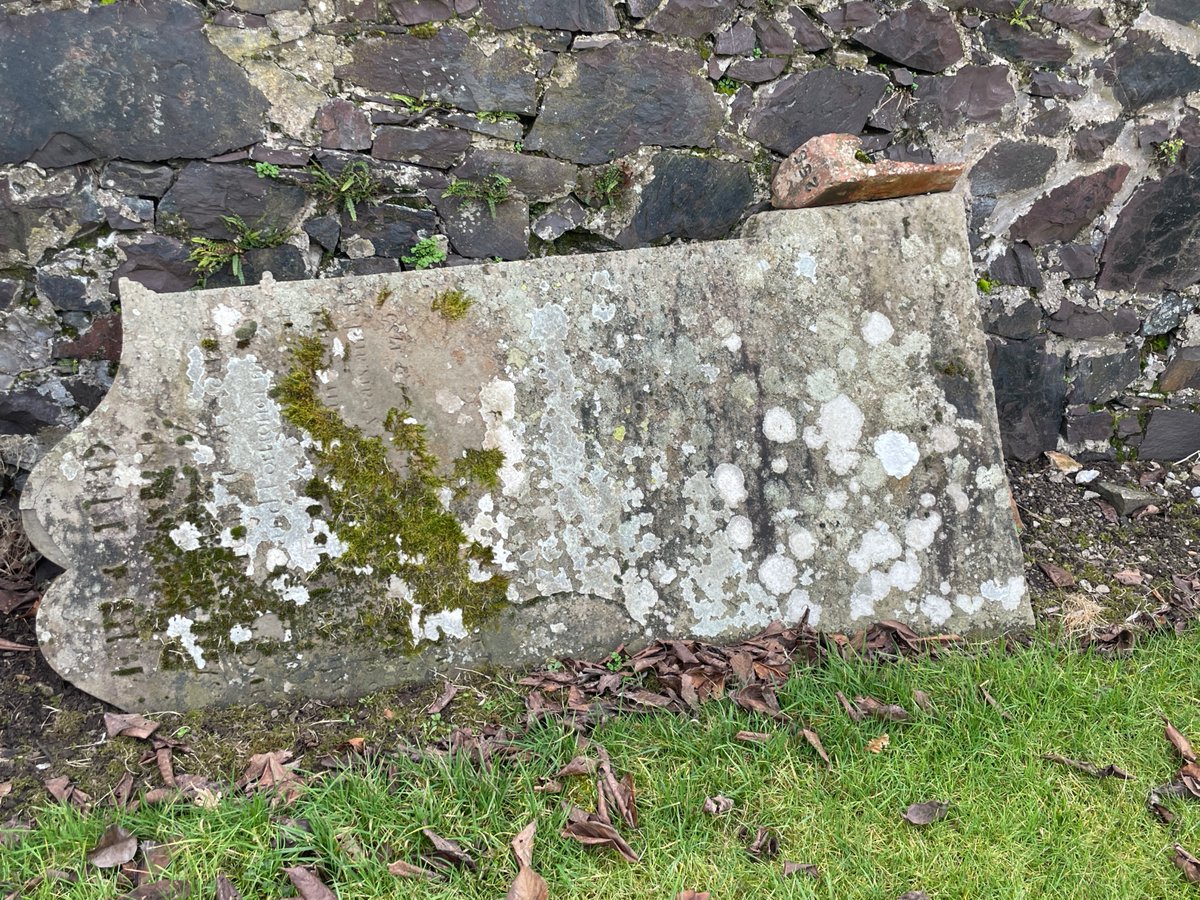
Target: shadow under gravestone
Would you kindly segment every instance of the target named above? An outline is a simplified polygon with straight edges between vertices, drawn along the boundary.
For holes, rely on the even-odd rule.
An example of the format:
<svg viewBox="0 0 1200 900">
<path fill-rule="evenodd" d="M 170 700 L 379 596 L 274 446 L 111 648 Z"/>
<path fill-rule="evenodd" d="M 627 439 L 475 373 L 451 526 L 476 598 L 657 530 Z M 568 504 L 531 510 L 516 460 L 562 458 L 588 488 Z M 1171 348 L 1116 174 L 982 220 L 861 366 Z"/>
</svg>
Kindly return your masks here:
<svg viewBox="0 0 1200 900">
<path fill-rule="evenodd" d="M 739 240 L 411 273 L 159 295 L 126 281 L 121 288 L 126 343 L 117 382 L 101 406 L 39 465 L 22 497 L 28 531 L 43 552 L 68 570 L 45 595 L 37 621 L 42 650 L 53 666 L 79 687 L 123 708 L 185 708 L 295 696 L 344 697 L 422 677 L 448 665 L 522 665 L 558 654 L 599 654 L 646 637 L 736 638 L 779 618 L 839 630 L 890 617 L 922 630 L 988 631 L 1032 621 L 1001 455 L 960 199 L 943 195 L 756 216 Z"/>
</svg>

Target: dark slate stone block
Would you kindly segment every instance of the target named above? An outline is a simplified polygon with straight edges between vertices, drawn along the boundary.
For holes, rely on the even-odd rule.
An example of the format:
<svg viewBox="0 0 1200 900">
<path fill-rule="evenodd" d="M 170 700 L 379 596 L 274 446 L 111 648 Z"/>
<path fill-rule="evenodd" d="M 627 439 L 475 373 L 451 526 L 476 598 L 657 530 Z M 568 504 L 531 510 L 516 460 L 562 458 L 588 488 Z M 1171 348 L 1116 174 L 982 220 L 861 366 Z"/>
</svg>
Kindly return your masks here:
<svg viewBox="0 0 1200 900">
<path fill-rule="evenodd" d="M 1060 68 L 1068 62 L 1073 54 L 1071 46 L 1051 38 L 1041 36 L 1028 29 L 1013 25 L 1001 18 L 993 18 L 986 21 L 979 30 L 987 47 L 996 53 L 1014 62 L 1036 67 L 1042 66 L 1054 68 Z"/>
<path fill-rule="evenodd" d="M 91 176 L 85 169 L 57 170 L 44 179 L 31 169 L 18 169 L 0 175 L 0 267 L 36 265 L 48 250 L 64 246 L 70 241 L 95 229 L 104 219 L 103 211 L 97 201 Z"/>
<path fill-rule="evenodd" d="M 1153 412 L 1146 430 L 1146 434 L 1138 450 L 1139 458 L 1174 461 L 1184 459 L 1200 450 L 1200 413 L 1183 410 L 1158 409 Z"/>
<path fill-rule="evenodd" d="M 169 188 L 175 174 L 171 167 L 119 161 L 114 161 L 105 166 L 100 177 L 100 186 L 119 193 L 156 199 L 161 197 Z"/>
<path fill-rule="evenodd" d="M 302 188 L 267 178 L 260 178 L 251 166 L 192 162 L 182 170 L 173 186 L 160 201 L 158 209 L 159 228 L 186 227 L 191 233 L 219 239 L 231 239 L 234 235 L 221 220 L 223 216 L 240 216 L 250 228 L 263 226 L 287 230 L 293 226 L 305 206 L 307 195 Z"/>
<path fill-rule="evenodd" d="M 1142 326 L 1142 335 L 1151 336 L 1169 333 L 1182 324 L 1198 302 L 1194 299 L 1171 292 L 1166 292 L 1163 299 L 1149 314 L 1145 319 Z"/>
<path fill-rule="evenodd" d="M 701 63 L 697 55 L 669 50 L 633 39 L 577 54 L 564 54 L 559 61 L 564 73 L 554 78 L 543 99 L 542 110 L 525 141 L 525 148 L 583 164 L 598 164 L 626 154 L 643 145 L 711 147 L 724 118 L 724 110 L 709 82 L 695 73 Z"/>
<path fill-rule="evenodd" d="M 942 8 L 930 6 L 921 0 L 915 1 L 867 30 L 858 32 L 854 37 L 855 41 L 883 56 L 909 68 L 932 73 L 942 72 L 962 59 L 964 54 L 962 43 L 949 12 Z"/>
<path fill-rule="evenodd" d="M 1055 449 L 1065 401 L 1066 360 L 1046 352 L 1046 339 L 1041 337 L 1026 341 L 988 341 L 989 359 L 992 371 L 1002 440 L 1006 456 L 1028 461 L 1045 451 Z"/>
<path fill-rule="evenodd" d="M 1061 25 L 1094 42 L 1103 43 L 1110 39 L 1115 33 L 1105 22 L 1102 10 L 1094 7 L 1081 9 L 1061 3 L 1043 3 L 1040 8 L 1040 14 L 1049 21 Z M 1192 0 L 1182 0 L 1190 3 Z"/>
<path fill-rule="evenodd" d="M 503 30 L 527 27 L 547 29 L 559 29 L 575 32 L 603 32 L 616 30 L 619 24 L 611 0 L 481 0 L 482 18 L 494 27 Z"/>
<path fill-rule="evenodd" d="M 436 215 L 430 210 L 417 209 L 391 204 L 375 206 L 364 206 L 359 208 L 357 221 L 352 220 L 344 211 L 341 216 L 341 242 L 343 247 L 350 238 L 359 237 L 369 240 L 374 247 L 374 256 L 400 258 L 410 253 L 413 246 L 423 237 L 432 234 L 437 230 Z"/>
<path fill-rule="evenodd" d="M 1004 313 L 1002 305 L 995 301 L 985 323 L 987 333 L 1014 340 L 1020 340 L 1037 337 L 1042 319 L 1042 310 L 1036 303 L 1029 301 L 1021 303 L 1010 313 Z"/>
<path fill-rule="evenodd" d="M 452 175 L 456 178 L 479 181 L 492 174 L 498 174 L 511 179 L 510 189 L 521 194 L 527 199 L 533 201 L 545 201 L 568 194 L 576 186 L 577 168 L 573 165 L 562 161 L 529 155 L 474 147 L 467 154 L 462 164 L 453 170 Z"/>
<path fill-rule="evenodd" d="M 639 23 L 639 27 L 653 32 L 698 40 L 725 26 L 733 18 L 737 7 L 734 0 L 664 0 L 661 6 L 652 14 Z"/>
<path fill-rule="evenodd" d="M 249 285 L 259 283 L 264 273 L 270 271 L 276 281 L 301 280 L 309 277 L 302 252 L 293 246 L 287 244 L 276 247 L 251 250 L 244 254 L 241 262 L 242 280 L 237 279 L 227 267 L 207 279 L 206 288 L 235 286 L 242 283 Z"/>
<path fill-rule="evenodd" d="M 554 202 L 535 219 L 531 226 L 532 233 L 542 241 L 554 241 L 567 232 L 578 228 L 586 222 L 587 211 L 574 197 L 565 197 Z"/>
<path fill-rule="evenodd" d="M 1032 73 L 1027 91 L 1032 96 L 1061 99 L 1073 100 L 1081 98 L 1086 92 L 1086 88 L 1080 83 L 1073 81 L 1065 81 L 1053 73 L 1040 71 Z"/>
<path fill-rule="evenodd" d="M 660 152 L 653 157 L 654 178 L 642 188 L 638 207 L 629 225 L 616 240 L 625 248 L 643 246 L 668 238 L 711 240 L 726 236 L 744 214 L 753 197 L 753 187 L 748 168 L 742 164 L 672 152 Z"/>
<path fill-rule="evenodd" d="M 1125 124 L 1123 120 L 1118 119 L 1108 123 L 1082 128 L 1077 132 L 1074 142 L 1074 149 L 1076 157 L 1084 161 L 1094 161 L 1100 159 L 1109 146 L 1113 144 L 1119 136 Z"/>
<path fill-rule="evenodd" d="M 1106 402 L 1121 393 L 1140 376 L 1140 353 L 1138 348 L 1129 348 L 1097 356 L 1083 357 L 1076 362 L 1070 399 L 1071 403 L 1093 403 Z"/>
<path fill-rule="evenodd" d="M 454 197 L 440 197 L 434 201 L 445 224 L 445 230 L 453 248 L 461 256 L 482 259 L 497 257 L 508 260 L 523 259 L 529 255 L 529 218 L 528 205 L 523 199 L 513 198 L 497 205 L 493 217 L 485 203 Z"/>
<path fill-rule="evenodd" d="M 321 134 L 321 147 L 329 149 L 356 150 L 371 148 L 371 123 L 366 113 L 349 101 L 342 98 L 335 98 L 328 101 L 318 109 L 314 123 Z"/>
<path fill-rule="evenodd" d="M 830 49 L 832 45 L 830 41 L 804 10 L 798 7 L 792 7 L 788 12 L 788 23 L 793 29 L 795 43 L 804 50 L 813 53 L 819 52 Z"/>
<path fill-rule="evenodd" d="M 244 71 L 208 42 L 202 33 L 203 18 L 198 7 L 176 0 L 142 0 L 133 4 L 114 4 L 81 10 L 65 9 L 6 17 L 0 32 L 0 122 L 0 163 L 19 162 L 39 153 L 47 165 L 96 158 L 121 158 L 140 161 L 205 157 L 255 141 L 260 135 L 268 102 L 250 83 Z"/>
<path fill-rule="evenodd" d="M 303 8 L 305 0 L 233 0 L 232 5 L 238 9 L 252 14 L 263 15 L 279 11 L 295 11 Z"/>
<path fill-rule="evenodd" d="M 1076 444 L 1086 441 L 1107 441 L 1111 439 L 1114 433 L 1112 413 L 1105 411 L 1098 411 L 1075 418 L 1066 418 L 1064 425 L 1064 435 L 1068 443 Z"/>
<path fill-rule="evenodd" d="M 1158 389 L 1165 392 L 1172 392 L 1187 389 L 1200 389 L 1200 347 L 1185 347 L 1179 349 L 1171 359 L 1159 379 Z"/>
<path fill-rule="evenodd" d="M 323 249 L 328 252 L 332 252 L 336 249 L 341 233 L 341 224 L 338 217 L 331 215 L 326 215 L 307 220 L 303 226 L 303 230 Z"/>
<path fill-rule="evenodd" d="M 159 235 L 146 235 L 135 242 L 121 245 L 127 260 L 114 271 L 110 289 L 116 294 L 119 279 L 128 278 L 156 292 L 171 293 L 187 290 L 196 284 L 197 278 L 192 265 L 188 260 L 189 248 L 179 240 Z"/>
<path fill-rule="evenodd" d="M 1148 11 L 1159 17 L 1164 18 L 1186 25 L 1200 24 L 1200 7 L 1192 0 L 1150 0 Z"/>
<path fill-rule="evenodd" d="M 1040 110 L 1029 123 L 1026 129 L 1027 136 L 1038 136 L 1050 138 L 1055 138 L 1068 131 L 1071 121 L 1071 112 L 1065 105 L 1057 105 L 1052 108 L 1048 108 L 1043 105 L 1044 101 L 1035 100 L 1032 108 Z"/>
<path fill-rule="evenodd" d="M 789 154 L 811 137 L 829 133 L 860 133 L 887 86 L 888 80 L 880 74 L 847 72 L 827 66 L 805 73 L 785 76 L 758 94 L 748 120 L 746 135 L 779 153 Z"/>
<path fill-rule="evenodd" d="M 1134 334 L 1139 330 L 1141 323 L 1137 313 L 1129 307 L 1122 307 L 1116 310 L 1098 310 L 1079 305 L 1069 300 L 1063 300 L 1057 311 L 1048 318 L 1048 330 L 1066 337 L 1078 339 L 1101 337 L 1116 334 Z"/>
<path fill-rule="evenodd" d="M 1099 270 L 1098 253 L 1092 246 L 1084 244 L 1071 244 L 1062 246 L 1058 250 L 1059 262 L 1071 278 L 1076 279 L 1089 278 L 1096 275 Z"/>
<path fill-rule="evenodd" d="M 381 126 L 378 131 L 371 151 L 373 158 L 404 162 L 441 169 L 447 169 L 459 163 L 472 143 L 469 132 L 454 128 L 413 128 L 398 126 Z"/>
<path fill-rule="evenodd" d="M 107 225 L 114 230 L 119 231 L 139 230 L 154 220 L 155 208 L 153 200 L 142 198 L 125 198 L 114 204 L 104 203 L 104 211 Z"/>
<path fill-rule="evenodd" d="M 839 31 L 855 28 L 869 28 L 878 22 L 880 18 L 880 12 L 876 4 L 862 0 L 851 0 L 843 5 L 819 14 L 821 18 L 832 30 Z"/>
<path fill-rule="evenodd" d="M 446 25 L 430 38 L 396 35 L 361 40 L 352 46 L 352 63 L 336 68 L 337 77 L 371 90 L 429 98 L 471 111 L 506 111 L 531 114 L 536 110 L 536 79 L 530 57 L 515 48 L 501 47 L 487 55 L 463 30 Z"/>
<path fill-rule="evenodd" d="M 1185 164 L 1171 169 L 1161 180 L 1142 183 L 1124 206 L 1109 234 L 1101 259 L 1101 272 L 1096 285 L 1101 289 L 1147 291 L 1162 289 L 1182 290 L 1200 280 L 1200 217 L 1195 214 L 1200 205 L 1200 153 L 1190 154 L 1185 150 Z"/>
<path fill-rule="evenodd" d="M 17 301 L 24 296 L 26 288 L 27 282 L 19 279 L 0 278 L 0 311 L 9 308 Z"/>
<path fill-rule="evenodd" d="M 989 265 L 988 274 L 994 280 L 1004 284 L 1033 288 L 1039 290 L 1045 286 L 1040 268 L 1031 248 L 1024 243 L 1016 243 Z"/>
<path fill-rule="evenodd" d="M 1027 212 L 1014 222 L 1009 231 L 1013 238 L 1037 246 L 1052 242 L 1065 242 L 1072 239 L 1102 211 L 1107 207 L 1123 184 L 1130 170 L 1128 165 L 1119 164 L 1093 174 L 1080 176 L 1038 198 Z"/>
<path fill-rule="evenodd" d="M 795 46 L 794 40 L 778 21 L 760 16 L 754 20 L 753 28 L 763 53 L 768 55 L 789 56 L 793 53 Z"/>
<path fill-rule="evenodd" d="M 1043 182 L 1046 175 L 1057 160 L 1057 152 L 1054 148 L 1031 142 L 1001 141 L 991 148 L 968 173 L 972 191 L 976 195 L 997 195 L 1029 189 Z"/>
<path fill-rule="evenodd" d="M 87 294 L 87 279 L 82 276 L 48 274 L 40 270 L 36 277 L 36 287 L 37 295 L 41 301 L 48 303 L 58 310 L 71 311 L 98 311 L 103 307 L 99 304 L 89 301 Z"/>
<path fill-rule="evenodd" d="M 744 58 L 734 60 L 725 73 L 729 77 L 737 81 L 752 84 L 764 83 L 775 79 L 783 72 L 787 64 L 785 59 L 777 57 L 764 57 L 762 58 Z"/>
<path fill-rule="evenodd" d="M 455 14 L 453 3 L 448 0 L 390 0 L 388 5 L 394 19 L 400 24 L 408 26 L 441 21 L 452 18 Z"/>
<path fill-rule="evenodd" d="M 714 54 L 720 56 L 737 56 L 752 53 L 756 43 L 756 36 L 754 28 L 744 22 L 738 22 L 731 27 L 717 33 L 714 37 Z"/>
<path fill-rule="evenodd" d="M 1119 102 L 1128 110 L 1136 110 L 1152 103 L 1180 97 L 1200 89 L 1200 64 L 1186 54 L 1169 48 L 1159 40 L 1143 32 L 1133 32 L 1104 63 L 1102 73 Z"/>
<path fill-rule="evenodd" d="M 1003 109 L 1015 100 L 1015 91 L 1008 81 L 1009 68 L 1003 65 L 987 66 L 966 65 L 953 75 L 920 79 L 915 93 L 917 101 L 913 109 L 914 120 L 925 125 L 948 129 L 955 127 L 964 120 L 992 125 L 1000 121 Z"/>
<path fill-rule="evenodd" d="M 94 359 L 101 359 L 114 362 L 119 360 L 122 343 L 122 329 L 120 315 L 115 313 L 95 316 L 88 328 L 78 337 L 69 341 L 61 341 L 56 344 L 53 353 L 55 358 Z"/>
<path fill-rule="evenodd" d="M 0 393 L 0 434 L 35 434 L 46 427 L 60 424 L 61 412 L 59 403 L 43 395 L 33 388 Z"/>
</svg>

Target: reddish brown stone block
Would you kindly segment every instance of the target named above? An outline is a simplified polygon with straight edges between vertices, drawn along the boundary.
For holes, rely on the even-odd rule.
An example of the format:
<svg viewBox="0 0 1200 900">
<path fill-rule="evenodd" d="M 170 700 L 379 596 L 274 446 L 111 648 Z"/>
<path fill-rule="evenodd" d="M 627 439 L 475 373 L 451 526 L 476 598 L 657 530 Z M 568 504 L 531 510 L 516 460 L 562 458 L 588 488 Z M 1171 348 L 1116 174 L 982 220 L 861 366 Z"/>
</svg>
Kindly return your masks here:
<svg viewBox="0 0 1200 900">
<path fill-rule="evenodd" d="M 875 200 L 950 191 L 965 167 L 958 163 L 929 165 L 886 160 L 868 161 L 863 158 L 860 138 L 849 134 L 827 134 L 810 139 L 789 156 L 780 167 L 772 183 L 772 201 L 775 208 L 788 209 L 841 204 L 865 200 Z"/>
</svg>

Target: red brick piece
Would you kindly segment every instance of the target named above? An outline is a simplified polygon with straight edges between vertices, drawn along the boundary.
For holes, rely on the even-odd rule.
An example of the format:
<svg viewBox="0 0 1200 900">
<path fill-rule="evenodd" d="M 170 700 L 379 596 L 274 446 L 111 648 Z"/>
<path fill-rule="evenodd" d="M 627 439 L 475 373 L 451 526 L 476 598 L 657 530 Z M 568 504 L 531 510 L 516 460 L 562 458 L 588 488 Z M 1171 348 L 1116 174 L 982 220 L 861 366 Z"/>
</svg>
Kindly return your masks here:
<svg viewBox="0 0 1200 900">
<path fill-rule="evenodd" d="M 965 168 L 963 164 L 920 164 L 886 160 L 864 161 L 859 137 L 848 134 L 827 134 L 812 138 L 796 150 L 781 164 L 772 184 L 772 203 L 776 208 L 790 209 L 841 204 L 865 200 L 875 200 L 950 191 Z"/>
</svg>

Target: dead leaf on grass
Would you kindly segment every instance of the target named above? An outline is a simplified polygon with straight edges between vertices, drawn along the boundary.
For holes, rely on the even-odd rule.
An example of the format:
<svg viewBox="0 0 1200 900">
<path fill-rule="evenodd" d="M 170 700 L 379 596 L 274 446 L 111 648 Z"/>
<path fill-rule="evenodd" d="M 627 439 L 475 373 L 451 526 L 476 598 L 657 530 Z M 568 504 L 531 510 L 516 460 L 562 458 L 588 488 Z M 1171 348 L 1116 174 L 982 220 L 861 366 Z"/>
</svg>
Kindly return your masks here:
<svg viewBox="0 0 1200 900">
<path fill-rule="evenodd" d="M 864 717 L 862 712 L 846 698 L 840 690 L 836 692 L 836 696 L 839 701 L 852 721 L 857 722 L 862 722 Z"/>
<path fill-rule="evenodd" d="M 1096 503 L 1100 510 L 1105 520 L 1111 524 L 1118 524 L 1120 518 L 1114 506 L 1102 500 L 1097 500 Z"/>
<path fill-rule="evenodd" d="M 596 766 L 595 760 L 584 756 L 579 756 L 574 758 L 569 762 L 552 777 L 556 779 L 570 776 L 581 775 L 590 775 L 595 772 Z"/>
<path fill-rule="evenodd" d="M 941 801 L 934 800 L 910 805 L 903 814 L 903 818 L 915 826 L 926 826 L 944 817 L 948 809 L 948 804 Z"/>
<path fill-rule="evenodd" d="M 1139 570 L 1123 570 L 1117 572 L 1112 576 L 1119 584 L 1127 586 L 1137 586 L 1142 584 L 1144 580 L 1144 576 Z"/>
<path fill-rule="evenodd" d="M 536 821 L 531 821 L 511 842 L 514 855 L 518 863 L 518 875 L 507 892 L 505 900 L 548 900 L 549 893 L 547 883 L 532 867 L 533 844 L 536 831 Z"/>
<path fill-rule="evenodd" d="M 722 815 L 732 810 L 734 804 L 734 800 L 719 794 L 705 799 L 702 809 L 704 813 L 714 816 Z"/>
<path fill-rule="evenodd" d="M 434 846 L 434 857 L 439 858 L 453 866 L 462 866 L 474 871 L 477 864 L 468 852 L 457 842 L 449 839 L 443 838 L 431 829 L 425 827 L 421 832 Z"/>
<path fill-rule="evenodd" d="M 1068 455 L 1055 451 L 1045 451 L 1044 454 L 1058 471 L 1068 474 L 1081 470 L 1083 465 Z"/>
<path fill-rule="evenodd" d="M 783 864 L 783 877 L 790 877 L 797 874 L 806 875 L 815 879 L 821 879 L 821 874 L 819 868 L 812 864 L 791 862 L 785 861 Z"/>
<path fill-rule="evenodd" d="M 739 706 L 750 711 L 758 712 L 772 718 L 782 718 L 777 698 L 774 689 L 770 684 L 759 683 L 743 687 L 730 695 L 731 699 Z"/>
<path fill-rule="evenodd" d="M 869 715 L 883 720 L 901 722 L 906 721 L 910 716 L 903 707 L 895 704 L 887 704 L 869 696 L 857 696 L 854 700 L 855 704 Z"/>
<path fill-rule="evenodd" d="M 460 689 L 457 685 L 447 681 L 442 692 L 430 705 L 426 710 L 427 714 L 432 715 L 439 714 L 451 701 Z"/>
<path fill-rule="evenodd" d="M 1112 777 L 1122 780 L 1130 780 L 1133 776 L 1111 763 L 1103 768 L 1088 762 L 1071 759 L 1055 754 L 1044 754 L 1044 759 L 1070 767 L 1083 772 L 1093 777 L 1102 779 Z"/>
<path fill-rule="evenodd" d="M 1065 569 L 1055 564 L 1046 562 L 1039 562 L 1038 566 L 1056 587 L 1063 588 L 1068 588 L 1073 586 L 1077 583 L 1075 577 Z"/>
<path fill-rule="evenodd" d="M 1188 739 L 1180 732 L 1175 727 L 1171 722 L 1164 717 L 1163 720 L 1165 724 L 1165 735 L 1168 740 L 1183 759 L 1187 762 L 1196 762 L 1197 758 L 1194 750 Z"/>
<path fill-rule="evenodd" d="M 800 731 L 802 735 L 810 746 L 813 748 L 828 767 L 832 768 L 832 763 L 819 737 L 815 731 L 807 727 L 802 727 Z"/>
<path fill-rule="evenodd" d="M 219 873 L 216 878 L 215 895 L 215 900 L 244 900 L 243 896 L 232 883 L 223 873 Z"/>
<path fill-rule="evenodd" d="M 866 743 L 865 747 L 867 751 L 874 754 L 878 754 L 889 746 L 890 740 L 888 733 L 884 733 L 870 740 Z"/>
<path fill-rule="evenodd" d="M 444 878 L 440 873 L 414 865 L 402 860 L 398 860 L 388 865 L 388 871 L 392 876 L 407 878 L 417 878 L 434 881 L 439 881 Z"/>
<path fill-rule="evenodd" d="M 337 900 L 336 894 L 325 885 L 315 873 L 305 867 L 292 867 L 283 869 L 285 873 L 298 893 L 300 900 Z"/>
<path fill-rule="evenodd" d="M 561 831 L 563 837 L 573 839 L 590 846 L 609 846 L 631 863 L 639 862 L 639 857 L 610 823 L 603 821 L 595 814 L 574 807 L 568 815 L 569 822 Z"/>
<path fill-rule="evenodd" d="M 115 823 L 108 826 L 98 842 L 86 855 L 87 861 L 98 868 L 115 868 L 131 861 L 137 853 L 138 840 L 133 834 Z"/>
<path fill-rule="evenodd" d="M 988 692 L 985 685 L 981 684 L 978 687 L 984 700 L 998 712 L 1003 719 L 1008 720 L 1012 720 L 1012 715 L 1003 709 L 999 702 Z"/>
<path fill-rule="evenodd" d="M 0 799 L 1 799 L 10 794 L 12 790 L 12 781 L 7 781 L 5 782 L 0 782 Z"/>
<path fill-rule="evenodd" d="M 191 886 L 187 881 L 181 880 L 162 879 L 157 881 L 140 885 L 132 891 L 121 896 L 120 900 L 186 900 L 191 894 Z"/>
<path fill-rule="evenodd" d="M 926 893 L 922 891 L 908 891 L 901 895 L 897 900 L 931 900 Z"/>
<path fill-rule="evenodd" d="M 1174 853 L 1172 861 L 1183 873 L 1189 882 L 1200 883 L 1200 860 L 1185 849 L 1177 842 L 1174 846 Z"/>
<path fill-rule="evenodd" d="M 104 713 L 104 724 L 108 737 L 126 736 L 138 739 L 147 739 L 159 728 L 160 724 L 136 714 L 126 714 Z"/>
<path fill-rule="evenodd" d="M 914 704 L 924 712 L 928 714 L 932 714 L 933 710 L 931 698 L 929 694 L 919 689 L 913 689 L 913 698 Z"/>
<path fill-rule="evenodd" d="M 241 777 L 234 783 L 248 795 L 260 792 L 275 790 L 279 800 L 286 804 L 295 799 L 299 794 L 304 782 L 294 771 L 295 763 L 289 763 L 293 755 L 291 751 L 282 750 L 251 755 Z"/>
<path fill-rule="evenodd" d="M 132 773 L 126 772 L 114 787 L 112 793 L 112 802 L 114 806 L 120 809 L 129 809 L 134 786 L 134 779 Z"/>
<path fill-rule="evenodd" d="M 747 853 L 754 858 L 760 860 L 772 860 L 779 854 L 779 838 L 773 829 L 764 826 L 759 827 L 753 839 L 747 847 Z"/>
<path fill-rule="evenodd" d="M 43 781 L 46 789 L 57 801 L 70 804 L 81 810 L 86 810 L 90 802 L 91 797 L 71 784 L 70 779 L 66 776 L 61 776 Z"/>
<path fill-rule="evenodd" d="M 747 731 L 743 730 L 736 733 L 734 739 L 741 742 L 750 743 L 764 743 L 769 741 L 771 737 L 769 733 Z"/>
<path fill-rule="evenodd" d="M 0 651 L 20 651 L 24 652 L 33 650 L 33 647 L 6 639 L 0 637 Z"/>
</svg>

